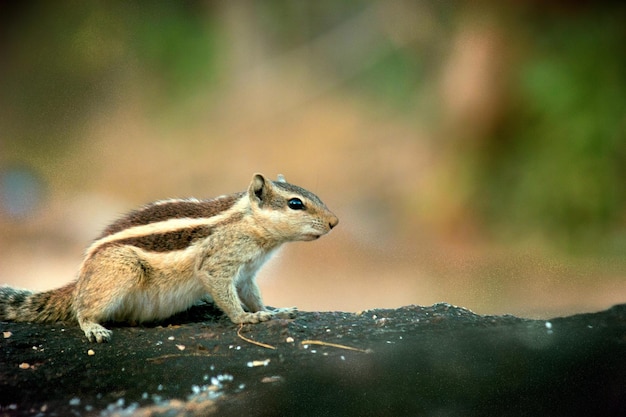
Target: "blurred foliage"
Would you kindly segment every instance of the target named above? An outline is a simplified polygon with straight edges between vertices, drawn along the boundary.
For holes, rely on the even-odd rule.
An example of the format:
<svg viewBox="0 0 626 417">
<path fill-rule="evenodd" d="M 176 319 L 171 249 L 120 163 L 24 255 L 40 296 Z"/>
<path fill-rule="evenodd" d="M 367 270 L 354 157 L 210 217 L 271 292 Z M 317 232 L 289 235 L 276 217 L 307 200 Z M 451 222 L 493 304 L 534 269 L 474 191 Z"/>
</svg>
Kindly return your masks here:
<svg viewBox="0 0 626 417">
<path fill-rule="evenodd" d="M 471 185 L 467 204 L 496 232 L 539 234 L 572 245 L 595 246 L 611 250 L 626 251 L 626 50 L 626 11 L 622 4 L 579 2 L 573 11 L 558 5 L 546 14 L 541 1 L 520 4 L 482 1 L 479 8 L 496 19 L 516 58 L 506 68 L 507 79 L 498 117 L 477 146 L 459 146 L 460 164 L 468 167 L 459 183 Z M 128 88 L 140 82 L 140 91 L 156 106 L 175 103 L 198 90 L 208 90 L 220 75 L 220 60 L 230 52 L 223 43 L 219 9 L 223 4 L 201 1 L 41 1 L 0 3 L 0 60 L 6 64 L 0 67 L 0 118 L 2 158 L 24 153 L 35 159 L 66 151 L 79 137 L 84 123 L 93 112 L 126 97 Z M 277 0 L 265 2 L 242 2 L 256 20 L 258 34 L 275 54 L 305 46 L 329 34 L 352 36 L 342 44 L 338 35 L 315 51 L 316 68 L 339 80 L 332 85 L 361 94 L 378 106 L 382 102 L 404 115 L 431 126 L 437 118 L 433 87 L 446 64 L 445 52 L 466 14 L 479 14 L 460 2 L 405 2 L 337 1 L 301 2 Z M 342 26 L 375 6 L 373 19 L 342 33 Z M 392 16 L 416 18 L 402 24 L 385 17 L 385 10 L 397 7 Z M 435 135 L 448 131 L 434 126 Z"/>
<path fill-rule="evenodd" d="M 626 32 L 623 25 L 626 15 L 623 7 L 594 10 L 548 21 L 540 19 L 527 22 L 533 47 L 520 66 L 514 69 L 513 98 L 502 124 L 481 152 L 476 200 L 493 228 L 510 232 L 540 235 L 558 241 L 571 250 L 607 250 L 623 254 L 626 249 L 626 82 Z"/>
<path fill-rule="evenodd" d="M 210 12 L 205 2 L 193 1 L 169 2 L 81 1 L 31 1 L 27 2 L 3 2 L 0 6 L 0 61 L 10 64 L 0 66 L 0 126 L 3 130 L 4 154 L 28 154 L 45 158 L 65 150 L 79 138 L 83 124 L 94 111 L 101 111 L 124 96 L 131 85 L 140 82 L 148 97 L 162 104 L 186 96 L 198 87 L 211 82 L 215 75 L 215 34 Z"/>
<path fill-rule="evenodd" d="M 284 0 L 274 0 L 261 3 L 251 3 L 258 18 L 264 34 L 272 44 L 283 50 L 301 46 L 335 28 L 362 11 L 366 7 L 372 3 L 370 0 L 358 0 L 347 2 L 339 2 L 332 0 L 322 0 L 313 2 Z"/>
<path fill-rule="evenodd" d="M 388 105 L 393 106 L 395 111 L 400 111 L 404 113 L 414 113 L 419 95 L 415 92 L 421 90 L 421 85 L 426 75 L 424 65 L 417 56 L 409 54 L 389 46 L 387 51 L 385 51 L 382 58 L 356 76 L 349 84 L 363 91 L 374 100 L 384 100 Z"/>
</svg>

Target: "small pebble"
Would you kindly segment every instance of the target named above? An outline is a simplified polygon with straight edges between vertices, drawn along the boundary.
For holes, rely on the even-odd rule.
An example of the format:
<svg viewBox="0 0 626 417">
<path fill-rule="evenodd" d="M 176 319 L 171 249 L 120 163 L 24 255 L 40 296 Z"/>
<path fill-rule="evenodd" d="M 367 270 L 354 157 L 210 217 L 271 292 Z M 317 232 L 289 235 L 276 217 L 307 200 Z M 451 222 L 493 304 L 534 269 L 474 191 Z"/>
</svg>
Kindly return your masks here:
<svg viewBox="0 0 626 417">
<path fill-rule="evenodd" d="M 271 383 L 280 382 L 283 378 L 280 376 L 269 376 L 261 379 L 261 382 L 264 383 Z"/>
<path fill-rule="evenodd" d="M 249 367 L 253 367 L 266 366 L 270 363 L 270 359 L 267 359 L 263 360 L 256 360 L 248 362 L 247 361 L 247 366 Z"/>
</svg>

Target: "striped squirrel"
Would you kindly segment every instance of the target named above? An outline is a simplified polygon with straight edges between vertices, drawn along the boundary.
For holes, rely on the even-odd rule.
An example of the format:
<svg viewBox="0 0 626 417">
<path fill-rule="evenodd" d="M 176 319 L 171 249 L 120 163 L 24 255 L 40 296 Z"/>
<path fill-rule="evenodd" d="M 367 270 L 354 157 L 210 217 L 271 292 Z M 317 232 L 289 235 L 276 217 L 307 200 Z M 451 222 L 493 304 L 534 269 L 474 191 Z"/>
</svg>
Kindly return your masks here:
<svg viewBox="0 0 626 417">
<path fill-rule="evenodd" d="M 0 320 L 30 322 L 76 321 L 91 342 L 107 342 L 113 333 L 100 324 L 111 321 L 142 322 L 164 319 L 209 296 L 233 323 L 257 323 L 276 317 L 295 318 L 296 308 L 269 309 L 265 306 L 255 279 L 255 274 L 276 249 L 285 242 L 314 240 L 329 232 L 339 221 L 316 195 L 300 187 L 287 183 L 281 174 L 275 182 L 255 173 L 247 191 L 221 196 L 211 200 L 177 199 L 158 201 L 131 212 L 110 225 L 87 249 L 76 281 L 57 289 L 36 293 L 4 286 L 0 288 Z"/>
</svg>

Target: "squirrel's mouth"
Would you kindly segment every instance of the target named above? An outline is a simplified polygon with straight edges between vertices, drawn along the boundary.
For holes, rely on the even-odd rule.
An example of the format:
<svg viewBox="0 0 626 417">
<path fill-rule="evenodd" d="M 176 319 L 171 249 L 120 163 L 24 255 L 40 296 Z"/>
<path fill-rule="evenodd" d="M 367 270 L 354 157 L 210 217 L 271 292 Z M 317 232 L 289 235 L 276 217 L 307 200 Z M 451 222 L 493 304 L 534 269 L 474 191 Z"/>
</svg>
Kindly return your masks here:
<svg viewBox="0 0 626 417">
<path fill-rule="evenodd" d="M 302 236 L 302 239 L 308 241 L 315 240 L 321 237 L 321 234 L 318 234 L 310 233 Z"/>
</svg>

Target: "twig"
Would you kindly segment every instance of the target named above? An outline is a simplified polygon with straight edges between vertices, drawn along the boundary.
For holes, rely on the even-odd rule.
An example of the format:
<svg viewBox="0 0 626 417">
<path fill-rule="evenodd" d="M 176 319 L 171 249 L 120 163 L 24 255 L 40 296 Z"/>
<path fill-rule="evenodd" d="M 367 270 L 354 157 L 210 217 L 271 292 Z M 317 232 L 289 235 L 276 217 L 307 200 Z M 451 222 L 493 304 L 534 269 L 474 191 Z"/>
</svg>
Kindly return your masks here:
<svg viewBox="0 0 626 417">
<path fill-rule="evenodd" d="M 150 358 L 146 358 L 147 361 L 158 361 L 166 359 L 184 357 L 198 357 L 215 356 L 217 355 L 206 353 L 207 354 L 197 353 L 189 353 L 185 354 L 169 354 L 163 355 L 156 357 Z"/>
<path fill-rule="evenodd" d="M 268 344 L 267 344 L 255 341 L 251 339 L 247 338 L 240 333 L 243 327 L 243 323 L 241 323 L 237 331 L 237 336 L 243 340 L 249 343 L 262 347 L 275 350 L 277 348 L 273 346 Z"/>
<path fill-rule="evenodd" d="M 373 352 L 369 349 L 362 349 L 344 345 L 332 343 L 316 340 L 305 340 L 300 342 L 303 345 L 319 345 L 338 348 L 347 350 L 356 351 L 364 353 L 369 353 Z"/>
</svg>

